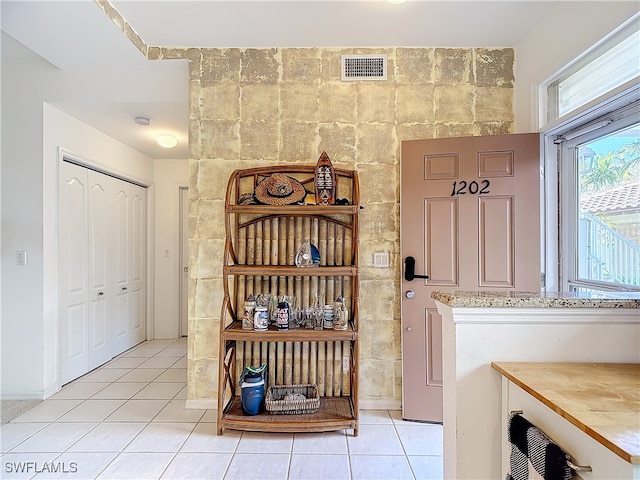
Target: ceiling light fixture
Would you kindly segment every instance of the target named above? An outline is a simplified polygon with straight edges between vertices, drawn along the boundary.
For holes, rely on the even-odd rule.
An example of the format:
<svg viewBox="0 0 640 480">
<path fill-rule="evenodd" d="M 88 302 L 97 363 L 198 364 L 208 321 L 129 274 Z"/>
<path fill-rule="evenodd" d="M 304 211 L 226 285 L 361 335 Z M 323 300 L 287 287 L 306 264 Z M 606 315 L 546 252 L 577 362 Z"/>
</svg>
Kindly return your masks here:
<svg viewBox="0 0 640 480">
<path fill-rule="evenodd" d="M 141 116 L 136 116 L 134 119 L 135 123 L 139 125 L 147 126 L 150 125 L 151 119 L 147 117 Z"/>
<path fill-rule="evenodd" d="M 387 0 L 388 3 L 393 4 L 401 4 L 406 2 L 406 0 Z"/>
<path fill-rule="evenodd" d="M 161 134 L 157 136 L 156 140 L 159 145 L 164 148 L 172 148 L 176 146 L 178 142 L 175 136 L 174 136 L 170 134 Z"/>
</svg>

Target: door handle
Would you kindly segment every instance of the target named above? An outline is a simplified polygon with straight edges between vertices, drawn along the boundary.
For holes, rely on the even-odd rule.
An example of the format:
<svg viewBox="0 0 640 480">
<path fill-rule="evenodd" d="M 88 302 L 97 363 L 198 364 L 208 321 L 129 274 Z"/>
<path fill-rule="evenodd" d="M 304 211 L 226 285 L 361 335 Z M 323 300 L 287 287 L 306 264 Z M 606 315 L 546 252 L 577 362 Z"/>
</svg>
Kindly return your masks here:
<svg viewBox="0 0 640 480">
<path fill-rule="evenodd" d="M 427 279 L 430 277 L 427 275 L 419 275 L 415 274 L 415 258 L 411 256 L 407 256 L 405 259 L 405 272 L 404 277 L 406 281 L 411 281 L 415 278 L 420 278 Z"/>
</svg>

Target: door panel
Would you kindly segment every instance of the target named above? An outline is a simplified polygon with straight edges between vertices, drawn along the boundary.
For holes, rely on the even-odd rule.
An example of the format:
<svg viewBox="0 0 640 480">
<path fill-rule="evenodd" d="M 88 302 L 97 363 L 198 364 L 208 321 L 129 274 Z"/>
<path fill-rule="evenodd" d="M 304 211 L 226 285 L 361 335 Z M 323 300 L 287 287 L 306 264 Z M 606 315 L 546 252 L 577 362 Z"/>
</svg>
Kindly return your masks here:
<svg viewBox="0 0 640 480">
<path fill-rule="evenodd" d="M 117 313 L 114 322 L 116 328 L 115 333 L 115 338 L 116 350 L 123 351 L 130 347 L 129 297 L 128 292 L 128 277 L 129 273 L 128 262 L 129 250 L 128 241 L 129 219 L 129 196 L 123 188 L 126 185 L 118 185 L 118 189 L 114 194 L 115 198 L 116 232 L 114 257 L 115 271 L 115 277 L 114 281 L 117 306 Z"/>
<path fill-rule="evenodd" d="M 498 196 L 490 198 L 479 198 L 479 229 L 478 233 L 479 245 L 479 268 L 480 272 L 479 281 L 479 287 L 514 287 L 514 270 L 515 252 L 513 222 L 513 196 Z"/>
<path fill-rule="evenodd" d="M 61 312 L 60 326 L 61 330 L 60 343 L 60 376 L 62 384 L 86 372 L 88 367 L 88 308 L 87 304 L 88 288 L 88 279 L 87 222 L 87 187 L 86 172 L 74 165 L 62 163 L 60 171 L 59 212 L 59 241 L 61 272 L 61 290 L 60 294 Z"/>
<path fill-rule="evenodd" d="M 434 328 L 440 330 L 441 317 L 435 308 L 431 309 L 424 309 L 419 313 L 403 322 L 403 327 L 407 334 L 403 336 L 403 350 L 412 352 L 410 360 L 403 357 L 403 411 L 416 412 L 423 408 L 423 404 L 428 404 L 433 408 L 442 410 L 442 396 L 441 392 L 442 378 L 441 360 L 433 361 L 433 357 L 441 356 L 441 347 L 437 345 L 433 348 L 432 339 L 436 338 L 434 334 Z M 404 416 L 408 419 L 419 420 L 420 418 Z M 408 379 L 412 384 L 405 384 Z"/>
<path fill-rule="evenodd" d="M 421 270 L 429 275 L 429 285 L 456 286 L 458 282 L 458 201 L 454 198 L 436 198 L 425 200 L 425 240 L 424 244 L 425 252 L 424 257 L 426 261 L 422 266 Z"/>
<path fill-rule="evenodd" d="M 427 352 L 429 356 L 427 360 L 427 373 L 426 384 L 434 386 L 442 386 L 443 379 L 442 364 L 442 344 L 436 340 L 442 339 L 442 327 L 441 318 L 437 310 L 427 309 L 427 334 L 425 340 L 425 345 L 428 345 Z"/>
<path fill-rule="evenodd" d="M 441 342 L 442 322 L 431 294 L 434 290 L 515 290 L 538 291 L 540 270 L 539 199 L 539 136 L 534 134 L 474 137 L 408 141 L 402 143 L 401 174 L 401 253 L 403 260 L 408 256 L 415 256 L 416 274 L 428 274 L 429 280 L 417 279 L 410 282 L 403 278 L 401 308 L 403 363 L 403 415 L 405 419 L 442 422 L 442 351 Z"/>
<path fill-rule="evenodd" d="M 111 340 L 112 334 L 111 320 L 115 312 L 114 290 L 111 282 L 113 265 L 109 253 L 113 243 L 113 235 L 114 221 L 112 192 L 115 179 L 92 171 L 87 171 L 90 188 L 89 205 L 89 271 L 90 283 L 89 302 L 90 306 L 89 325 L 89 370 L 98 367 L 112 358 L 115 354 Z"/>
<path fill-rule="evenodd" d="M 129 323 L 129 347 L 136 345 L 146 339 L 145 307 L 145 268 L 146 264 L 145 251 L 145 210 L 146 206 L 145 199 L 145 189 L 129 183 L 130 199 L 129 207 L 130 211 L 129 216 L 130 220 L 128 236 L 130 249 L 128 256 L 128 290 L 130 298 Z"/>
</svg>

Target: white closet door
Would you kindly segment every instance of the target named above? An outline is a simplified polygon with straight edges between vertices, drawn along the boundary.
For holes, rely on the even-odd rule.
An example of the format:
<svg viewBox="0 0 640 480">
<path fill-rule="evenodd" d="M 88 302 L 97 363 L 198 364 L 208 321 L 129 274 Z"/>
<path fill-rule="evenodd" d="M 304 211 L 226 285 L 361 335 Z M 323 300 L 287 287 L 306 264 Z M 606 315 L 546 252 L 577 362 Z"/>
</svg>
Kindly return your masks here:
<svg viewBox="0 0 640 480">
<path fill-rule="evenodd" d="M 60 266 L 61 274 L 60 301 L 61 306 L 60 378 L 61 386 L 103 364 L 146 338 L 146 234 L 146 189 L 65 161 L 60 164 L 59 217 Z"/>
<path fill-rule="evenodd" d="M 146 286 L 146 247 L 145 222 L 146 216 L 146 189 L 129 183 L 130 200 L 129 229 L 129 239 L 128 244 L 129 248 L 128 275 L 130 346 L 134 346 L 146 339 Z"/>
<path fill-rule="evenodd" d="M 89 363 L 88 344 L 88 322 L 89 316 L 88 293 L 89 289 L 88 272 L 88 191 L 87 170 L 78 166 L 61 161 L 59 180 L 59 253 L 61 274 L 60 289 L 61 318 L 60 327 L 60 381 L 62 385 L 87 372 Z"/>
<path fill-rule="evenodd" d="M 89 371 L 109 361 L 115 353 L 112 339 L 113 335 L 112 320 L 116 314 L 114 275 L 114 269 L 110 253 L 115 237 L 114 231 L 115 223 L 114 200 L 112 192 L 116 189 L 117 179 L 88 170 L 89 187 L 89 237 L 88 241 L 89 251 L 89 320 L 88 324 L 89 356 Z"/>
<path fill-rule="evenodd" d="M 114 193 L 116 218 L 114 249 L 115 284 L 117 311 L 115 326 L 115 339 L 117 350 L 121 352 L 145 340 L 146 336 L 146 251 L 145 247 L 146 237 L 145 233 L 146 217 L 146 190 L 142 187 L 125 182 L 118 182 L 117 189 Z"/>
<path fill-rule="evenodd" d="M 114 269 L 114 283 L 116 302 L 116 314 L 113 320 L 115 350 L 121 352 L 131 347 L 130 336 L 130 322 L 129 301 L 130 297 L 128 293 L 129 284 L 128 280 L 129 274 L 129 242 L 128 233 L 130 228 L 129 211 L 130 195 L 126 184 L 122 182 L 117 185 L 117 189 L 112 193 L 115 204 L 115 241 L 111 252 Z"/>
</svg>

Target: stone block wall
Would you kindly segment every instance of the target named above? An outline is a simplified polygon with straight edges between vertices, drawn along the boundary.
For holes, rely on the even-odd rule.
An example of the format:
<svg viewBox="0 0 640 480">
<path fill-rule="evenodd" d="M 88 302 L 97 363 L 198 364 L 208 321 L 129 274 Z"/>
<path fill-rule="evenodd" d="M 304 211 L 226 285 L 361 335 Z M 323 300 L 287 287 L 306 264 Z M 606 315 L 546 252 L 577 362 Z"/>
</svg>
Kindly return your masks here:
<svg viewBox="0 0 640 480">
<path fill-rule="evenodd" d="M 402 140 L 511 133 L 513 128 L 513 49 L 379 48 L 375 49 L 276 48 L 270 49 L 210 49 L 168 50 L 157 52 L 159 58 L 190 58 L 190 260 L 191 266 L 188 355 L 188 399 L 215 399 L 217 394 L 219 317 L 221 313 L 224 236 L 224 197 L 227 180 L 233 169 L 275 164 L 296 163 L 314 164 L 323 150 L 327 152 L 335 166 L 359 170 L 362 209 L 360 239 L 361 292 L 360 305 L 361 346 L 360 365 L 361 378 L 368 379 L 359 386 L 361 401 L 399 402 L 401 398 L 401 374 L 399 200 L 399 159 Z M 340 72 L 341 54 L 384 54 L 388 56 L 388 81 L 342 82 Z M 390 251 L 392 265 L 387 269 L 373 269 L 373 252 Z"/>
</svg>

